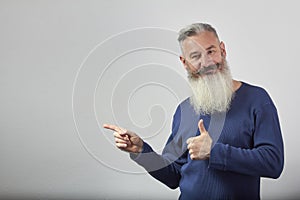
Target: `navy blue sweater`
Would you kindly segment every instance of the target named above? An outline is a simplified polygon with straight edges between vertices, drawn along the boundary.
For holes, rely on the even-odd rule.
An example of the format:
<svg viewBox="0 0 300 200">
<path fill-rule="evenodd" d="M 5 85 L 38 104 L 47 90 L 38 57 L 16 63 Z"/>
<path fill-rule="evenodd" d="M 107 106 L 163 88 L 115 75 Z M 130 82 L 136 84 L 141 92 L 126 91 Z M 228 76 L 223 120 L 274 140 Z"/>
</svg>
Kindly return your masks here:
<svg viewBox="0 0 300 200">
<path fill-rule="evenodd" d="M 236 91 L 230 110 L 226 113 L 220 113 L 212 115 L 197 115 L 191 106 L 188 99 L 182 102 L 177 108 L 173 118 L 172 132 L 161 155 L 155 153 L 149 145 L 144 141 L 143 152 L 138 155 L 131 154 L 131 158 L 146 169 L 153 177 L 165 184 L 169 187 L 174 189 L 180 187 L 181 194 L 179 199 L 183 200 L 204 199 L 260 199 L 260 177 L 278 178 L 282 172 L 284 159 L 283 144 L 277 112 L 273 103 L 266 91 L 258 87 L 243 83 L 241 87 Z M 213 144 L 209 160 L 191 160 L 187 150 L 186 139 L 200 134 L 198 127 L 198 120 L 204 119 L 204 124 L 213 140 Z"/>
</svg>

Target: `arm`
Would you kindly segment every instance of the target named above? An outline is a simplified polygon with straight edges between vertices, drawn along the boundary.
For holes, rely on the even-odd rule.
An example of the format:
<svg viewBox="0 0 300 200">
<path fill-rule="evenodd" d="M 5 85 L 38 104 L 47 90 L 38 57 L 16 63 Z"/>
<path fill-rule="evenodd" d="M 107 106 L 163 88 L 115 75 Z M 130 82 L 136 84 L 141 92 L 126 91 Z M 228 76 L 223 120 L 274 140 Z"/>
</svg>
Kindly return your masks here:
<svg viewBox="0 0 300 200">
<path fill-rule="evenodd" d="M 279 177 L 283 169 L 284 157 L 283 143 L 277 112 L 275 106 L 272 104 L 266 104 L 255 113 L 255 128 L 253 136 L 254 145 L 252 149 L 243 149 L 228 145 L 229 144 L 216 143 L 211 151 L 209 163 L 209 167 L 220 170 L 240 173 L 248 175 L 275 178 Z"/>
<path fill-rule="evenodd" d="M 132 159 L 140 165 L 144 167 L 149 174 L 153 177 L 166 185 L 172 189 L 176 189 L 179 185 L 179 182 L 181 178 L 181 167 L 186 161 L 187 154 L 186 153 L 174 161 L 172 161 L 168 157 L 168 153 L 164 152 L 162 156 L 153 151 L 153 150 L 145 141 L 144 143 L 143 152 L 137 155 L 135 154 L 130 154 L 131 159 Z"/>
<path fill-rule="evenodd" d="M 165 184 L 169 187 L 173 189 L 178 187 L 181 176 L 181 167 L 187 160 L 187 153 L 182 151 L 182 145 L 181 138 L 176 135 L 180 124 L 180 120 L 181 116 L 180 106 L 178 106 L 173 118 L 172 132 L 163 151 L 162 156 L 153 151 L 153 149 L 137 135 L 135 133 L 114 125 L 104 124 L 103 127 L 114 131 L 115 142 L 117 147 L 122 150 L 130 153 L 130 157 L 136 162 L 140 165 L 144 167 L 153 177 Z"/>
<path fill-rule="evenodd" d="M 182 150 L 182 143 L 181 138 L 177 134 L 180 123 L 181 117 L 180 105 L 176 111 L 173 117 L 172 132 L 164 148 L 162 155 L 155 153 L 151 147 L 144 141 L 143 149 L 142 153 L 138 154 L 130 154 L 131 159 L 132 159 L 147 170 L 149 174 L 169 187 L 173 189 L 177 188 L 179 186 L 179 182 L 181 178 L 181 168 L 183 164 L 187 162 L 187 152 L 184 150 Z"/>
</svg>

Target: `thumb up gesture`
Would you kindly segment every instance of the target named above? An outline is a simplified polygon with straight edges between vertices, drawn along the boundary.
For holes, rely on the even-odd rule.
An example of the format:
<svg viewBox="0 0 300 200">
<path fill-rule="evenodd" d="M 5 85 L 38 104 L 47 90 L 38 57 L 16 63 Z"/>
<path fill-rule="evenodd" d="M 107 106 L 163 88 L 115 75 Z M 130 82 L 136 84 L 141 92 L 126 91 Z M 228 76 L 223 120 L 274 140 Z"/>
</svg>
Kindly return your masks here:
<svg viewBox="0 0 300 200">
<path fill-rule="evenodd" d="M 201 118 L 198 124 L 198 126 L 200 131 L 200 135 L 195 137 L 191 137 L 186 141 L 187 145 L 187 149 L 189 150 L 190 158 L 193 160 L 202 160 L 209 159 L 210 155 L 211 148 L 212 144 L 212 140 L 209 134 L 206 130 L 204 126 L 203 121 Z"/>
</svg>

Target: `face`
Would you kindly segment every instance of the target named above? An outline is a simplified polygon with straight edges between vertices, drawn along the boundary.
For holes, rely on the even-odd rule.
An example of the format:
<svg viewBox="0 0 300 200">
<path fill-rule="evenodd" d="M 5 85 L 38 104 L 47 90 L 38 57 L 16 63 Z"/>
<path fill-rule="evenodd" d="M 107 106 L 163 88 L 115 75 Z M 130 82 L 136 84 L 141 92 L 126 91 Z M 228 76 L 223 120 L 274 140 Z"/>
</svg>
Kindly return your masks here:
<svg viewBox="0 0 300 200">
<path fill-rule="evenodd" d="M 196 78 L 209 75 L 214 74 L 218 71 L 221 71 L 224 66 L 224 63 L 226 56 L 225 46 L 223 42 L 220 42 L 216 36 L 211 32 L 206 31 L 199 34 L 189 37 L 182 42 L 182 48 L 183 54 L 180 59 L 191 77 Z"/>
</svg>

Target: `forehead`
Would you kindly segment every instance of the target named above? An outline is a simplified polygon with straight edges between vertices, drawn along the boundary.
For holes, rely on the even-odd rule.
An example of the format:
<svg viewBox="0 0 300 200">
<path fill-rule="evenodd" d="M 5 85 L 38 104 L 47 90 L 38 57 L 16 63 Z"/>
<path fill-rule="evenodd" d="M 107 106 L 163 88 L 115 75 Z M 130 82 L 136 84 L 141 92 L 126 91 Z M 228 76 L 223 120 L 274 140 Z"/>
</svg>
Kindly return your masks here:
<svg viewBox="0 0 300 200">
<path fill-rule="evenodd" d="M 204 50 L 213 45 L 216 46 L 220 45 L 219 44 L 219 41 L 215 34 L 211 32 L 206 31 L 204 32 L 203 32 L 193 36 L 191 36 L 184 40 L 182 44 L 182 47 L 185 52 L 188 52 L 192 50 Z"/>
</svg>

